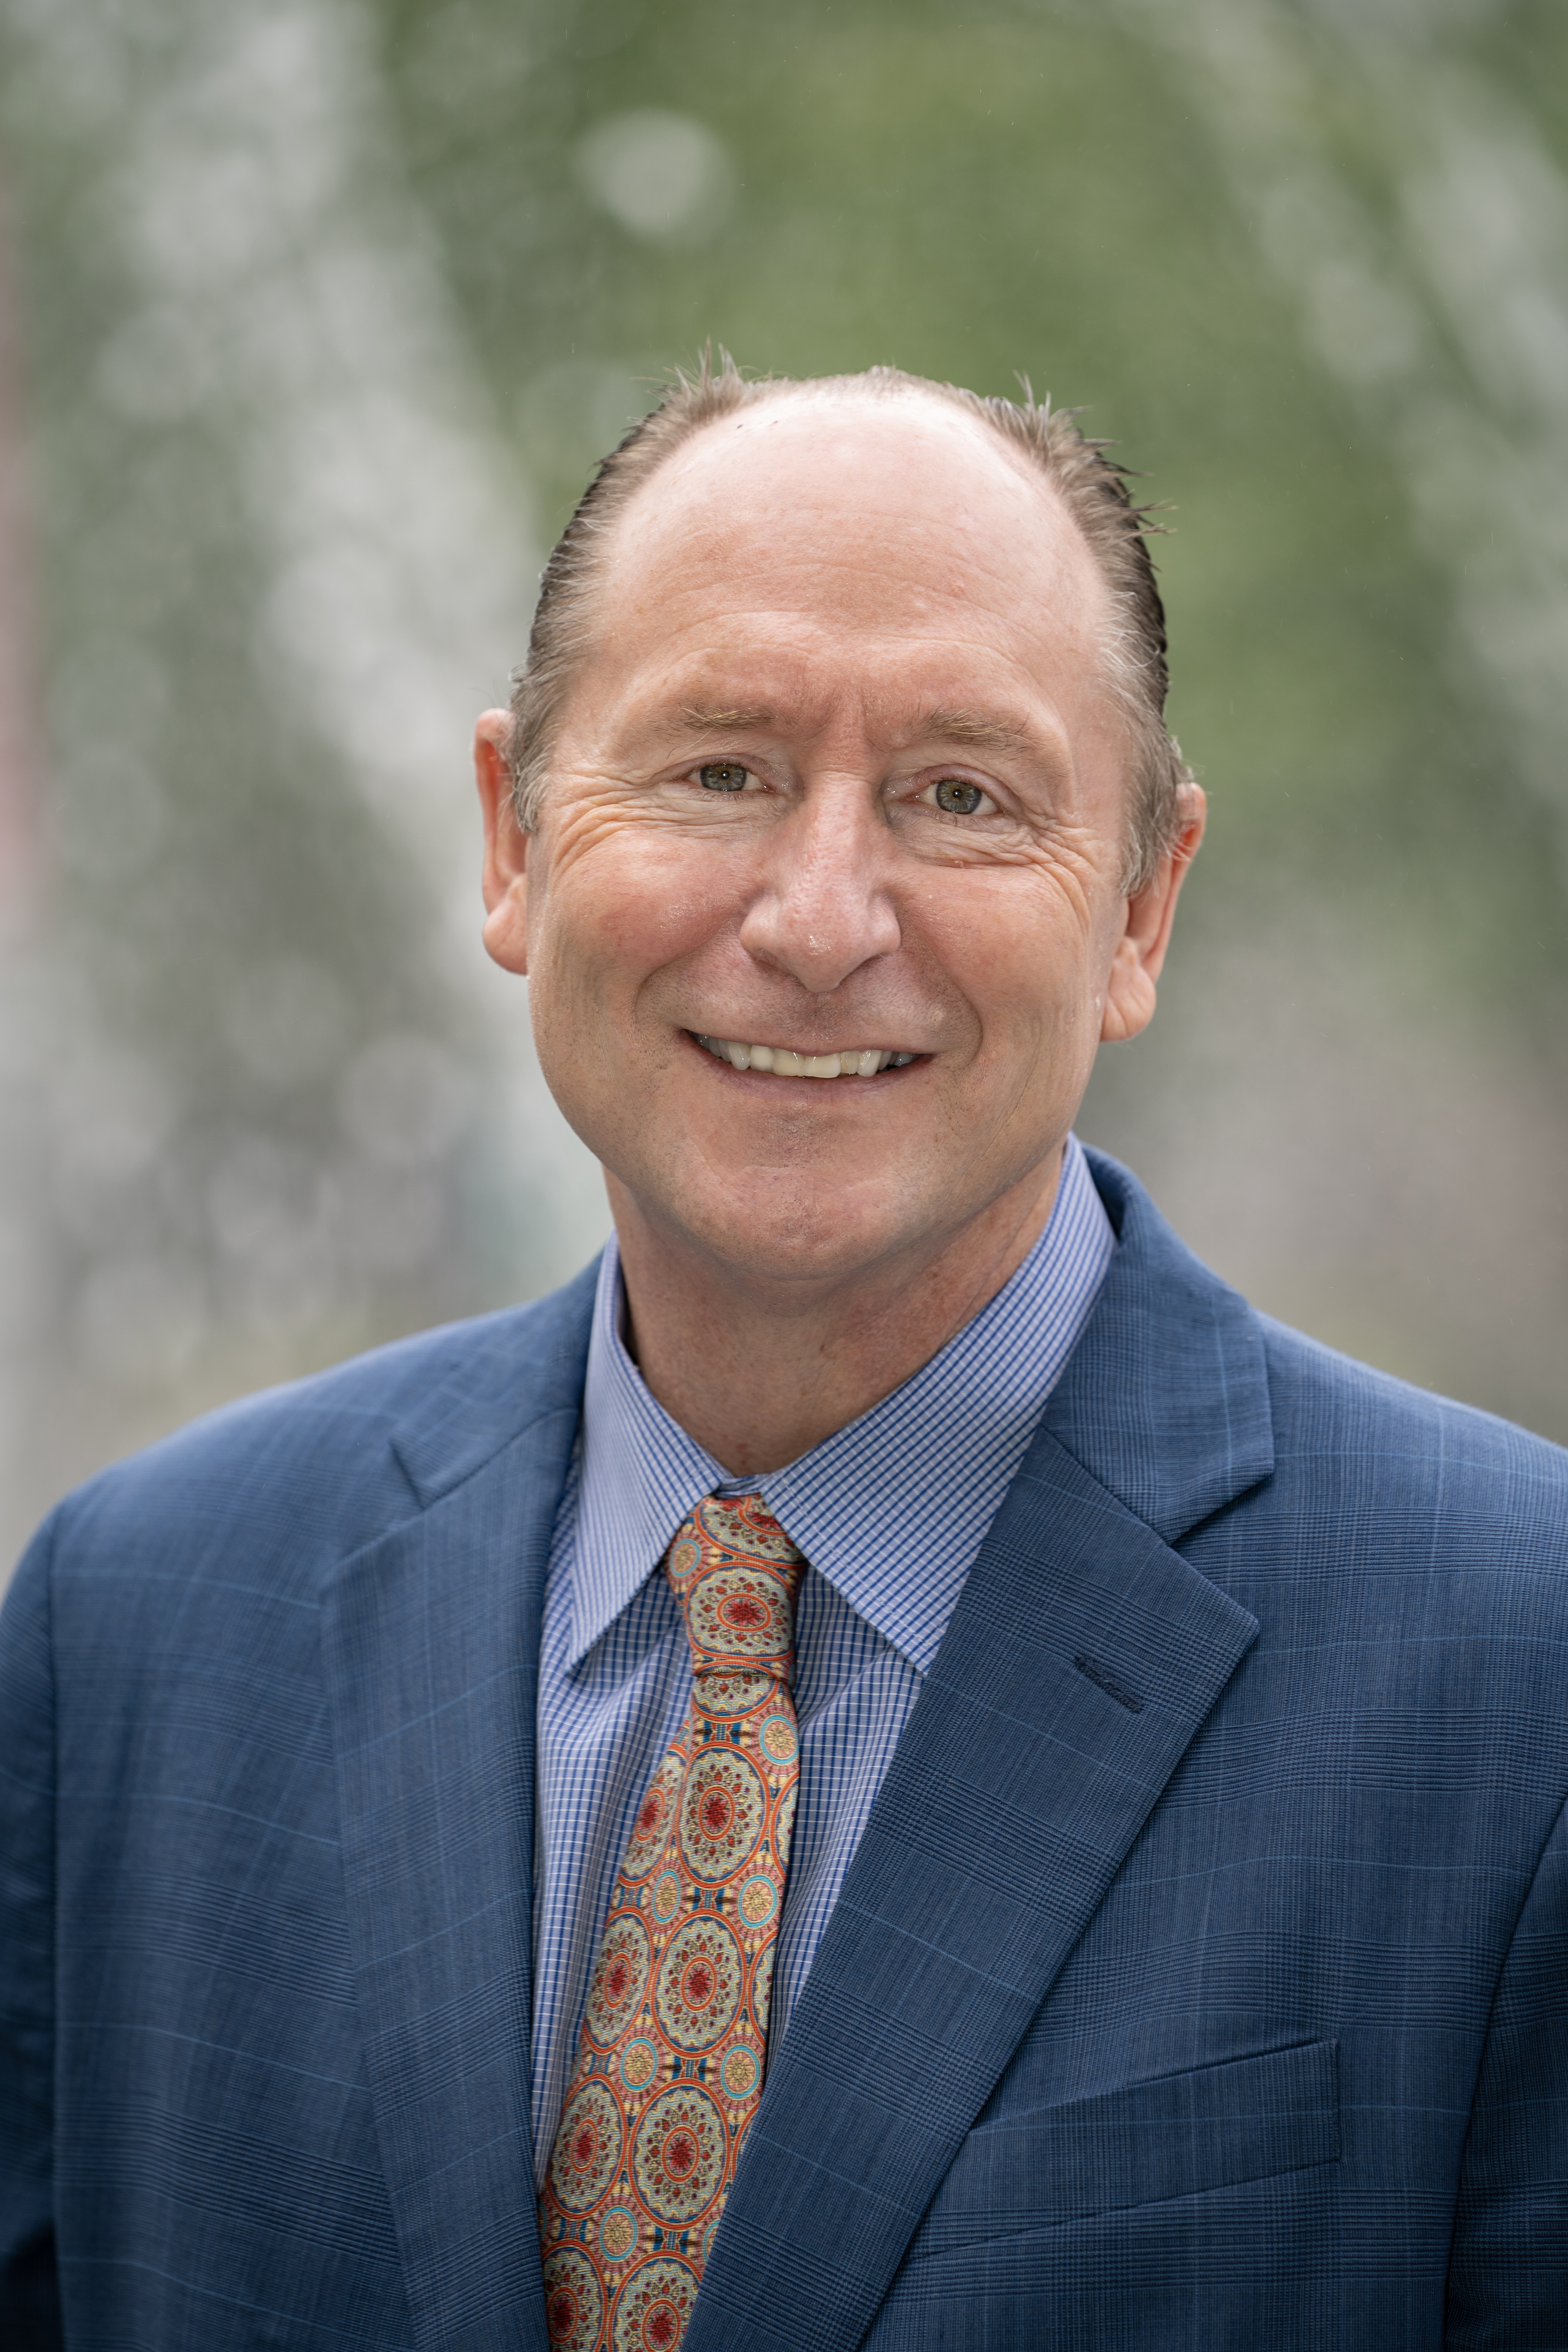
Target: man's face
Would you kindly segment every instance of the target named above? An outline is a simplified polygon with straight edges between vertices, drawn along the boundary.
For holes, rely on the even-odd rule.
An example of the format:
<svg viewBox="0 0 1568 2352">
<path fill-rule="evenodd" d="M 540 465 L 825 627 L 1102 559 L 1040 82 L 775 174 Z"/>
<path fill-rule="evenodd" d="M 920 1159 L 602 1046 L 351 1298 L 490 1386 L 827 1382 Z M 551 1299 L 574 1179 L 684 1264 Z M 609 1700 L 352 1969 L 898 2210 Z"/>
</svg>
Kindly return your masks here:
<svg viewBox="0 0 1568 2352">
<path fill-rule="evenodd" d="M 1127 742 L 1100 677 L 1108 592 L 1057 494 L 984 428 L 931 401 L 820 397 L 755 407 L 705 430 L 665 465 L 617 523 L 602 578 L 594 642 L 559 727 L 539 831 L 526 845 L 493 801 L 486 940 L 500 961 L 528 972 L 539 1057 L 566 1117 L 649 1226 L 745 1278 L 816 1284 L 901 1264 L 913 1275 L 978 1219 L 1049 1189 L 1101 1034 L 1129 1035 L 1147 1019 L 1174 891 L 1170 877 L 1130 908 L 1119 884 L 1127 847 Z M 701 1041 L 772 1052 L 773 1068 L 737 1067 Z M 780 1075 L 780 1055 L 838 1062 L 848 1076 Z"/>
</svg>

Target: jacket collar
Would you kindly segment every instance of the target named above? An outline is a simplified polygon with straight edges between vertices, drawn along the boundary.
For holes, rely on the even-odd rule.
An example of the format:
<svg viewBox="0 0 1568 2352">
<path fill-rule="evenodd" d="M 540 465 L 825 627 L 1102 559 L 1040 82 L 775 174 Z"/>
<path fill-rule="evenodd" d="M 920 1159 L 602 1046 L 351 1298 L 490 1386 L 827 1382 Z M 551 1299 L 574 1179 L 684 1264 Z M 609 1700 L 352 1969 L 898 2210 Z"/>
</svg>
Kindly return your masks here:
<svg viewBox="0 0 1568 2352">
<path fill-rule="evenodd" d="M 1263 1347 L 1253 1310 L 1185 1248 L 1130 1171 L 1106 1154 L 1089 1149 L 1086 1158 L 1120 1244 L 1087 1328 L 1048 1404 L 1043 1426 L 1095 1477 L 1169 1543 L 1272 1471 L 1273 1438 Z M 491 1459 L 542 1412 L 581 1402 L 598 1271 L 597 1259 L 562 1290 L 534 1307 L 454 1328 L 439 1375 L 394 1427 L 392 1444 L 422 1504 L 428 1506 Z"/>
<path fill-rule="evenodd" d="M 1089 1150 L 1090 1169 L 1120 1244 L 1087 1328 L 1045 1414 L 1044 1428 L 1136 1517 L 1173 1545 L 1203 1520 L 1273 1472 L 1273 1428 L 1264 1348 L 1255 1311 L 1185 1248 L 1131 1174 L 1108 1155 Z"/>
<path fill-rule="evenodd" d="M 598 1266 L 597 1258 L 562 1289 L 534 1305 L 455 1326 L 435 1338 L 448 1342 L 437 1359 L 435 1375 L 394 1422 L 390 1441 L 421 1505 L 427 1507 L 459 1486 L 515 1441 L 529 1423 L 556 1410 L 580 1409 Z"/>
</svg>

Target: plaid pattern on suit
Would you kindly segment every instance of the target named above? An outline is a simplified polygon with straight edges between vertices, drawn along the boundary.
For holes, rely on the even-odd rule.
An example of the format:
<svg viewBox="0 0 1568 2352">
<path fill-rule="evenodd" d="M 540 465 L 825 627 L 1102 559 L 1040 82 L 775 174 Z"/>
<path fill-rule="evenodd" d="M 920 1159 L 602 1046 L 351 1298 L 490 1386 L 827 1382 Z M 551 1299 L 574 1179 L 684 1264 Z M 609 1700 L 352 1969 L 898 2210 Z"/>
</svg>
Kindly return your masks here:
<svg viewBox="0 0 1568 2352">
<path fill-rule="evenodd" d="M 1568 1461 L 1523 1433 L 1371 1374 L 1265 1322 L 1191 1260 L 1123 1171 L 1095 1160 L 1121 1245 L 1093 1316 L 977 1563 L 897 1752 L 768 2080 L 688 2341 L 689 2352 L 928 2352 L 934 2347 L 1542 2351 L 1568 2344 Z M 545 1553 L 577 1420 L 592 1276 L 537 1307 L 425 1338 L 217 1416 L 92 1483 L 47 1524 L 6 1606 L 0 1670 L 0 2311 L 6 2346 L 55 2343 L 54 2269 L 72 2352 L 544 2347 L 528 2135 L 533 1685 Z"/>
</svg>

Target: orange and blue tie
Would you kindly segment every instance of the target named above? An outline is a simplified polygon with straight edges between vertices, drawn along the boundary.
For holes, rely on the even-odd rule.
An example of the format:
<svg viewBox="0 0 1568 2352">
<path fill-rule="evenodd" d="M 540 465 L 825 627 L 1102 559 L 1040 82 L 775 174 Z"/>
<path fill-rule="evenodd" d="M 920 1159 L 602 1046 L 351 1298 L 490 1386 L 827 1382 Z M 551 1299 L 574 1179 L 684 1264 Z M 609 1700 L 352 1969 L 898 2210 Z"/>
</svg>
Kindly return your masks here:
<svg viewBox="0 0 1568 2352">
<path fill-rule="evenodd" d="M 764 2077 L 774 1957 L 798 1790 L 798 1736 L 793 1696 L 795 1602 L 805 1559 L 756 1495 L 700 1502 L 679 1530 L 663 1564 L 681 1610 L 692 1656 L 692 1696 L 683 1723 L 642 1799 L 611 1898 L 540 2210 L 550 2342 L 560 2352 L 676 2352 L 684 2336 Z"/>
</svg>

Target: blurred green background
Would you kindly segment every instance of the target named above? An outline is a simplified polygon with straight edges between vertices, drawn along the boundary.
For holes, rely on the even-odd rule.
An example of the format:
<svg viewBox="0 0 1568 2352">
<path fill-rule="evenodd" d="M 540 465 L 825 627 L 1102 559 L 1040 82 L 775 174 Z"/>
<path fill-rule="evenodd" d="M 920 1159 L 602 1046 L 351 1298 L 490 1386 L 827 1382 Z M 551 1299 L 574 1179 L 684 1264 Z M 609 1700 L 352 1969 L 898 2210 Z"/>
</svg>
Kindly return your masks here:
<svg viewBox="0 0 1568 2352">
<path fill-rule="evenodd" d="M 479 953 L 466 730 L 522 649 L 537 569 L 594 460 L 709 337 L 759 372 L 848 371 L 877 362 L 1079 407 L 1169 508 L 1158 552 L 1172 624 L 1175 726 L 1212 798 L 1212 822 L 1153 1031 L 1101 1060 L 1080 1129 L 1131 1161 L 1193 1244 L 1263 1307 L 1387 1368 L 1568 1437 L 1568 11 L 1537 0 L 992 0 L 990 5 L 395 0 L 0 0 L 0 181 L 5 234 L 0 440 L 0 1410 L 7 1542 L 69 1481 L 205 1405 L 419 1324 L 533 1294 L 580 1264 L 606 1224 L 595 1172 L 539 1085 L 521 994 Z"/>
</svg>

